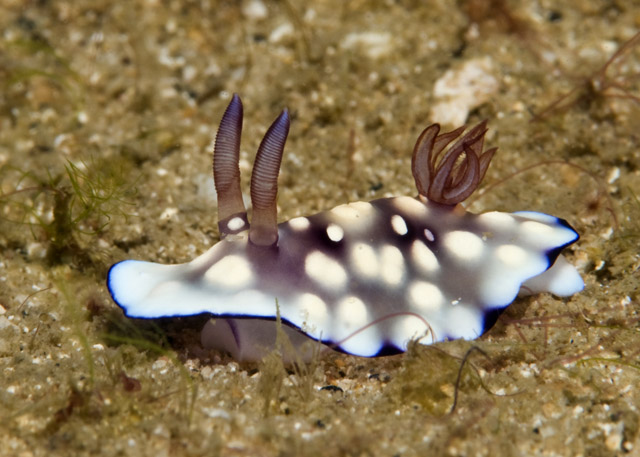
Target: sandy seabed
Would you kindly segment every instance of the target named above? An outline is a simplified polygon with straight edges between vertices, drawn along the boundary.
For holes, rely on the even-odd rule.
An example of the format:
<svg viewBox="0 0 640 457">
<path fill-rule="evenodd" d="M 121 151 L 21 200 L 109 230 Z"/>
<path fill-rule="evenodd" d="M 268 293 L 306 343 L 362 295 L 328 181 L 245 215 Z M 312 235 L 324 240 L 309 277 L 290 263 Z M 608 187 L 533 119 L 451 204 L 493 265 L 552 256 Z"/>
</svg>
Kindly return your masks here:
<svg viewBox="0 0 640 457">
<path fill-rule="evenodd" d="M 640 339 L 638 332 L 640 213 L 640 47 L 632 40 L 640 25 L 638 2 L 568 2 L 488 0 L 448 1 L 276 1 L 4 1 L 0 10 L 0 455 L 170 456 L 222 455 L 477 456 L 607 456 L 639 453 Z M 111 300 L 104 284 L 109 265 L 127 257 L 172 264 L 193 259 L 218 239 L 210 169 L 212 140 L 221 115 L 233 91 L 242 94 L 245 110 L 241 165 L 246 185 L 254 153 L 265 130 L 283 107 L 289 107 L 293 122 L 280 176 L 280 220 L 317 212 L 345 202 L 416 193 L 410 171 L 411 150 L 418 134 L 428 123 L 489 120 L 488 144 L 500 147 L 481 189 L 470 200 L 470 210 L 536 210 L 565 218 L 582 236 L 566 254 L 585 279 L 585 291 L 565 300 L 545 294 L 516 300 L 491 331 L 477 340 L 414 346 L 406 355 L 373 359 L 331 354 L 299 367 L 284 367 L 275 353 L 260 364 L 241 364 L 198 345 L 198 322 L 131 322 Z M 475 350 L 461 370 L 462 356 L 474 346 Z"/>
</svg>

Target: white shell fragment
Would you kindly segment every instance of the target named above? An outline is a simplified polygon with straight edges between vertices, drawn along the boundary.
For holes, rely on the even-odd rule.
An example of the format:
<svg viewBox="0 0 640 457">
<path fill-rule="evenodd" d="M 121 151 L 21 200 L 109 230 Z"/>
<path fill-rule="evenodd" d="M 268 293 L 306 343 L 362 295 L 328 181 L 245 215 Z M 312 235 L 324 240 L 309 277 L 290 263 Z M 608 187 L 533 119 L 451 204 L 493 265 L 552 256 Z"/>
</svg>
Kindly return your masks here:
<svg viewBox="0 0 640 457">
<path fill-rule="evenodd" d="M 583 288 L 583 282 L 575 269 L 560 254 L 561 249 L 579 239 L 577 234 L 565 221 L 544 214 L 528 212 L 512 213 L 460 214 L 448 207 L 405 197 L 399 197 L 341 206 L 333 210 L 279 224 L 277 249 L 266 250 L 249 244 L 245 232 L 220 242 L 188 264 L 166 265 L 130 260 L 115 264 L 109 272 L 108 285 L 112 296 L 130 318 L 155 318 L 206 313 L 225 318 L 275 318 L 278 306 L 282 320 L 298 332 L 287 330 L 290 335 L 304 334 L 345 352 L 362 356 L 372 356 L 404 351 L 410 338 L 420 338 L 426 344 L 447 339 L 478 337 L 495 322 L 499 313 L 521 293 L 549 292 L 561 296 L 571 295 Z M 210 346 L 227 348 L 237 358 L 252 359 L 260 357 L 275 339 L 275 323 L 269 322 L 262 327 L 256 320 L 229 319 L 216 321 L 221 333 L 215 336 L 210 325 L 202 340 Z M 247 341 L 238 335 L 244 327 L 250 337 Z M 224 335 L 234 336 L 231 348 Z"/>
<path fill-rule="evenodd" d="M 492 60 L 488 57 L 481 57 L 467 61 L 460 67 L 446 71 L 442 77 L 436 81 L 433 93 L 435 101 L 430 113 L 430 119 L 449 125 L 461 125 L 465 123 L 470 111 L 488 101 L 497 91 L 499 87 L 498 82 L 492 74 L 493 70 Z"/>
</svg>

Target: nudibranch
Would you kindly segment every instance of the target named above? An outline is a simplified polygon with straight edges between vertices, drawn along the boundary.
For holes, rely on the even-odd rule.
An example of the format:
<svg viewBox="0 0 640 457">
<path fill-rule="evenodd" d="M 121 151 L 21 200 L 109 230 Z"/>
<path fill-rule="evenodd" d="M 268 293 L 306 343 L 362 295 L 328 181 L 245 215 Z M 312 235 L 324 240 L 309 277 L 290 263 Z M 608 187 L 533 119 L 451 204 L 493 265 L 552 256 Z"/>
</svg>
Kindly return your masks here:
<svg viewBox="0 0 640 457">
<path fill-rule="evenodd" d="M 218 199 L 218 223 L 221 240 L 206 252 L 187 264 L 167 265 L 128 259 L 111 266 L 107 282 L 112 297 L 128 317 L 147 319 L 208 313 L 213 316 L 201 333 L 203 345 L 228 350 L 236 359 L 258 359 L 275 344 L 277 314 L 295 345 L 310 338 L 342 352 L 368 357 L 403 352 L 412 338 L 426 344 L 451 339 L 475 339 L 492 326 L 502 311 L 521 293 L 549 292 L 558 296 L 569 296 L 583 289 L 584 283 L 576 270 L 560 253 L 579 238 L 577 233 L 565 220 L 535 212 L 471 214 L 460 205 L 478 187 L 497 148 L 483 150 L 486 120 L 464 133 L 465 126 L 444 134 L 437 123 L 425 128 L 413 149 L 412 170 L 418 192 L 417 198 L 405 196 L 344 204 L 325 212 L 277 224 L 277 180 L 290 122 L 286 108 L 268 129 L 259 147 L 252 172 L 250 191 L 253 212 L 250 224 L 241 193 L 239 156 L 243 109 L 240 97 L 234 95 L 222 118 L 215 140 L 213 170 Z"/>
</svg>

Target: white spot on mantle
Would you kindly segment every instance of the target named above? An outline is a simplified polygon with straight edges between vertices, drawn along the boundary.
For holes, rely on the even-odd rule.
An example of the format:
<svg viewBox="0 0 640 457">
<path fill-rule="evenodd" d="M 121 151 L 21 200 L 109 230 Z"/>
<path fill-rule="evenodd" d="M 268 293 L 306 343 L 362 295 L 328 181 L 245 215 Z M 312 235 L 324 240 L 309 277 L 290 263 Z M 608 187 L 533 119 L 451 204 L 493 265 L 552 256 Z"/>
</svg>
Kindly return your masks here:
<svg viewBox="0 0 640 457">
<path fill-rule="evenodd" d="M 310 225 L 310 221 L 305 217 L 296 217 L 296 218 L 289 220 L 288 223 L 291 228 L 292 229 L 296 231 L 302 231 L 307 229 Z"/>
<path fill-rule="evenodd" d="M 305 272 L 314 280 L 323 286 L 329 288 L 335 288 L 342 287 L 346 284 L 347 278 L 346 272 L 340 263 L 319 251 L 314 251 L 307 256 L 305 260 Z"/>
<path fill-rule="evenodd" d="M 206 271 L 205 276 L 206 280 L 220 287 L 239 288 L 248 286 L 253 281 L 253 275 L 249 263 L 243 258 L 237 255 L 228 255 L 216 263 Z"/>
<path fill-rule="evenodd" d="M 398 286 L 403 280 L 405 273 L 405 269 L 404 260 L 401 252 L 397 247 L 390 245 L 386 245 L 381 248 L 380 253 L 381 277 L 389 286 Z"/>
<path fill-rule="evenodd" d="M 342 240 L 344 236 L 344 230 L 339 226 L 335 224 L 329 224 L 326 230 L 328 238 L 334 242 L 338 242 Z"/>
<path fill-rule="evenodd" d="M 407 213 L 414 218 L 423 218 L 427 216 L 428 210 L 426 205 L 414 198 L 410 197 L 398 197 L 393 199 L 393 203 L 399 211 Z"/>
<path fill-rule="evenodd" d="M 512 229 L 515 225 L 515 220 L 512 215 L 502 212 L 493 211 L 478 215 L 477 221 L 484 223 L 490 228 L 494 230 L 499 230 L 504 231 Z"/>
<path fill-rule="evenodd" d="M 361 242 L 354 244 L 351 250 L 351 262 L 356 273 L 367 278 L 372 278 L 378 275 L 379 269 L 379 264 L 377 255 L 373 247 L 364 243 Z"/>
<path fill-rule="evenodd" d="M 405 235 L 408 233 L 408 229 L 405 221 L 403 217 L 399 215 L 393 215 L 391 218 L 391 224 L 394 231 L 399 235 Z"/>
<path fill-rule="evenodd" d="M 362 300 L 354 296 L 348 296 L 341 301 L 338 305 L 337 312 L 337 318 L 340 326 L 347 330 L 354 331 L 359 329 L 368 323 L 368 313 L 366 307 Z"/>
<path fill-rule="evenodd" d="M 502 261 L 506 266 L 516 268 L 520 268 L 526 263 L 528 259 L 528 255 L 526 251 L 520 247 L 515 245 L 502 245 L 497 248 L 495 253 L 496 257 Z"/>
<path fill-rule="evenodd" d="M 228 221 L 227 226 L 227 228 L 231 231 L 236 231 L 244 227 L 245 226 L 245 222 L 244 221 L 241 217 L 233 217 L 232 219 Z"/>
<path fill-rule="evenodd" d="M 438 260 L 431 250 L 420 240 L 416 240 L 412 245 L 411 250 L 411 254 L 413 262 L 421 271 L 424 274 L 428 274 L 436 271 L 439 267 Z"/>
<path fill-rule="evenodd" d="M 432 313 L 438 311 L 444 302 L 444 298 L 440 290 L 433 284 L 423 281 L 415 281 L 410 287 L 408 293 L 408 298 L 410 302 L 418 312 Z"/>
<path fill-rule="evenodd" d="M 354 222 L 359 219 L 361 220 L 366 218 L 370 213 L 372 208 L 371 204 L 366 202 L 353 202 L 346 204 L 340 205 L 330 210 L 330 214 L 334 216 L 345 220 L 349 222 Z"/>
<path fill-rule="evenodd" d="M 327 326 L 329 317 L 326 303 L 316 295 L 309 293 L 305 293 L 300 296 L 299 301 L 300 315 L 303 321 L 303 328 L 313 333 L 318 337 Z M 323 336 L 328 336 L 325 329 Z"/>
<path fill-rule="evenodd" d="M 481 238 L 471 232 L 465 231 L 454 231 L 444 235 L 444 245 L 450 252 L 460 259 L 468 262 L 477 260 L 481 257 L 483 250 L 483 242 Z"/>
</svg>

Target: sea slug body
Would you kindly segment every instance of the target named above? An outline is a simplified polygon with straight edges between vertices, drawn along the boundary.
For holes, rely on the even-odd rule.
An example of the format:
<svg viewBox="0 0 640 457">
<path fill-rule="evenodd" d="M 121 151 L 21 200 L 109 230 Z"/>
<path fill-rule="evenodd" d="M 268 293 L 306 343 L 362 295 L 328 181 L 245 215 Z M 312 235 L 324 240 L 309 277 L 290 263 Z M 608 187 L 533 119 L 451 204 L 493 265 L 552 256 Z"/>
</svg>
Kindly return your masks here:
<svg viewBox="0 0 640 457">
<path fill-rule="evenodd" d="M 578 240 L 578 234 L 563 219 L 533 212 L 471 214 L 460 205 L 480 184 L 496 149 L 483 150 L 486 122 L 482 122 L 464 133 L 464 127 L 442 134 L 437 123 L 424 129 L 413 151 L 412 171 L 419 194 L 417 198 L 405 196 L 344 204 L 328 211 L 277 224 L 276 206 L 278 173 L 290 123 L 285 109 L 268 130 L 258 150 L 251 178 L 252 220 L 248 219 L 242 198 L 238 163 L 243 114 L 241 99 L 234 95 L 221 121 L 215 143 L 214 170 L 221 241 L 188 264 L 166 265 L 129 259 L 112 265 L 106 281 L 113 300 L 132 318 L 156 318 L 209 313 L 215 318 L 203 328 L 202 341 L 207 346 L 226 350 L 238 359 L 258 359 L 274 346 L 276 329 L 274 320 L 279 313 L 294 347 L 310 337 L 340 351 L 361 356 L 375 356 L 403 352 L 413 337 L 426 344 L 447 339 L 475 339 L 492 326 L 501 312 L 521 293 L 549 292 L 559 296 L 569 296 L 583 289 L 584 284 L 576 269 L 563 258 L 561 250 Z"/>
</svg>

